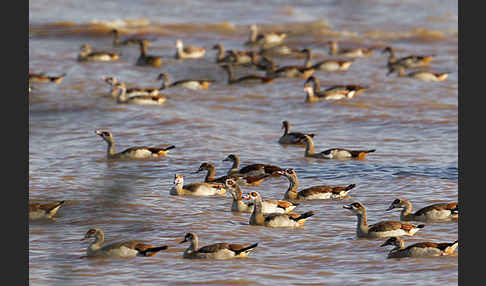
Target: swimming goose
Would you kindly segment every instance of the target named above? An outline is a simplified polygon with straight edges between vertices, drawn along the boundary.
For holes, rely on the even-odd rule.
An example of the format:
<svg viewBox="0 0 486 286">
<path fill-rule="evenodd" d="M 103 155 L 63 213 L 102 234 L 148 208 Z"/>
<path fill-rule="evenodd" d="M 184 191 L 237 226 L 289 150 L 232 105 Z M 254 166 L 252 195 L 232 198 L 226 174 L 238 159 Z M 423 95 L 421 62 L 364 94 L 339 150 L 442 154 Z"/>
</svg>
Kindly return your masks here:
<svg viewBox="0 0 486 286">
<path fill-rule="evenodd" d="M 110 131 L 104 131 L 96 130 L 95 133 L 101 137 L 106 141 L 108 145 L 107 152 L 107 159 L 131 159 L 154 158 L 161 157 L 166 155 L 171 149 L 175 148 L 174 144 L 168 147 L 150 147 L 142 146 L 132 147 L 118 153 L 115 152 L 115 144 L 114 139 Z"/>
<path fill-rule="evenodd" d="M 401 77 L 409 77 L 428 82 L 434 82 L 445 81 L 447 78 L 449 73 L 445 72 L 446 73 L 438 73 L 427 71 L 416 71 L 406 74 L 404 66 L 399 64 L 393 64 L 389 69 L 388 75 L 396 71 L 398 71 L 398 76 Z"/>
<path fill-rule="evenodd" d="M 65 73 L 61 75 L 57 76 L 48 76 L 43 73 L 38 74 L 30 73 L 29 74 L 29 83 L 61 83 L 61 82 L 66 75 Z"/>
<path fill-rule="evenodd" d="M 230 154 L 222 161 L 228 161 L 233 162 L 231 169 L 226 173 L 229 175 L 233 175 L 237 174 L 239 175 L 250 176 L 269 175 L 274 176 L 274 172 L 282 170 L 280 167 L 272 165 L 266 164 L 253 164 L 247 165 L 239 169 L 240 165 L 240 159 L 238 155 L 234 154 Z"/>
<path fill-rule="evenodd" d="M 269 60 L 271 64 L 267 65 L 266 76 L 273 77 L 299 78 L 303 78 L 306 79 L 314 73 L 314 69 L 310 63 L 309 65 L 310 54 L 310 50 L 305 49 L 301 51 L 307 53 L 307 56 L 305 64 L 303 66 L 293 65 L 288 66 L 276 67 L 273 60 Z"/>
<path fill-rule="evenodd" d="M 261 83 L 268 84 L 273 83 L 274 79 L 270 77 L 264 77 L 256 75 L 251 74 L 251 75 L 244 76 L 237 79 L 234 78 L 234 73 L 233 68 L 231 64 L 225 64 L 220 66 L 227 71 L 228 77 L 228 84 L 243 83 Z"/>
<path fill-rule="evenodd" d="M 312 139 L 309 135 L 304 135 L 306 139 L 306 144 L 305 157 L 319 158 L 324 159 L 343 159 L 347 158 L 364 159 L 368 154 L 376 151 L 376 149 L 366 150 L 352 150 L 340 148 L 333 148 L 317 153 L 314 152 L 314 144 Z"/>
<path fill-rule="evenodd" d="M 265 179 L 270 177 L 270 174 L 233 174 L 216 178 L 214 178 L 215 174 L 215 168 L 213 164 L 208 162 L 203 162 L 195 173 L 198 173 L 205 170 L 208 172 L 205 178 L 205 182 L 210 183 L 219 183 L 224 184 L 229 177 L 235 180 L 240 184 L 257 186 Z"/>
<path fill-rule="evenodd" d="M 77 60 L 80 61 L 116 61 L 120 58 L 118 53 L 106 52 L 101 51 L 93 52 L 91 46 L 87 44 L 83 44 L 81 47 L 81 51 L 79 55 Z"/>
<path fill-rule="evenodd" d="M 321 70 L 333 72 L 336 71 L 346 71 L 349 69 L 353 62 L 352 60 L 347 60 L 327 59 L 329 60 L 324 60 L 317 63 L 311 66 L 316 70 Z"/>
<path fill-rule="evenodd" d="M 288 144 L 302 145 L 306 144 L 305 141 L 305 136 L 303 135 L 307 135 L 312 138 L 315 136 L 312 133 L 306 134 L 299 132 L 289 132 L 290 130 L 290 123 L 286 120 L 282 122 L 282 129 L 284 129 L 284 133 L 280 138 L 278 142 L 285 145 Z"/>
<path fill-rule="evenodd" d="M 258 246 L 258 243 L 246 246 L 239 244 L 217 243 L 198 248 L 198 237 L 194 232 L 190 232 L 185 235 L 184 240 L 180 242 L 180 244 L 190 241 L 190 246 L 184 251 L 183 256 L 184 258 L 195 259 L 199 258 L 206 259 L 204 258 L 215 259 L 224 259 L 241 258 L 248 257 L 248 255 L 252 250 Z"/>
<path fill-rule="evenodd" d="M 361 94 L 365 89 L 368 89 L 368 87 L 359 85 L 338 85 L 330 87 L 325 90 L 321 91 L 320 88 L 320 83 L 318 79 L 314 76 L 310 76 L 305 83 L 304 90 L 306 94 L 306 102 L 315 102 L 323 100 L 340 100 L 345 98 L 350 99 L 357 95 Z M 311 81 L 313 85 L 308 84 Z"/>
<path fill-rule="evenodd" d="M 388 63 L 389 66 L 394 64 L 398 64 L 402 65 L 407 68 L 411 68 L 427 66 L 429 63 L 433 58 L 433 56 L 413 55 L 408 56 L 400 58 L 395 58 L 395 53 L 392 47 L 388 46 L 383 51 L 383 53 L 387 53 L 389 54 Z"/>
<path fill-rule="evenodd" d="M 317 186 L 310 187 L 297 192 L 298 188 L 298 177 L 293 169 L 287 169 L 281 171 L 275 172 L 279 175 L 284 176 L 288 179 L 289 183 L 289 187 L 284 195 L 284 199 L 293 201 L 298 200 L 311 200 L 334 199 L 340 199 L 345 198 L 352 188 L 353 189 L 356 185 L 352 184 L 345 186 L 329 186 L 325 185 Z"/>
<path fill-rule="evenodd" d="M 162 87 L 156 88 L 144 88 L 133 87 L 126 89 L 126 93 L 127 97 L 129 97 L 137 95 L 159 95 Z M 118 96 L 119 90 L 118 79 L 115 77 L 101 77 L 101 79 L 111 86 L 111 89 L 109 93 L 112 97 L 117 98 Z"/>
<path fill-rule="evenodd" d="M 340 56 L 352 58 L 355 58 L 368 56 L 372 54 L 373 50 L 369 49 L 362 48 L 346 49 L 340 50 L 338 44 L 338 42 L 334 40 L 335 41 L 329 41 L 328 44 L 330 45 L 329 54 L 335 56 Z"/>
<path fill-rule="evenodd" d="M 127 94 L 126 85 L 122 82 L 118 82 L 114 85 L 118 92 L 117 97 L 117 103 L 137 104 L 142 105 L 158 105 L 162 104 L 166 101 L 166 97 L 158 93 L 154 94 L 150 94 L 155 91 L 151 90 L 144 91 L 137 88 L 132 89 L 130 96 Z"/>
<path fill-rule="evenodd" d="M 239 64 L 250 64 L 252 61 L 253 54 L 256 54 L 252 51 L 235 51 L 231 50 L 225 51 L 225 47 L 221 44 L 217 44 L 213 46 L 213 49 L 218 50 L 218 52 L 216 60 L 217 63 L 230 63 L 238 65 Z"/>
<path fill-rule="evenodd" d="M 64 203 L 66 201 L 58 201 L 60 202 L 55 202 L 43 204 L 37 203 L 29 203 L 29 218 L 30 220 L 41 219 L 49 219 L 53 217 Z"/>
<path fill-rule="evenodd" d="M 192 59 L 201 58 L 205 55 L 206 49 L 201 47 L 195 46 L 183 46 L 182 40 L 178 39 L 176 42 L 176 53 L 175 58 L 178 59 L 190 58 Z"/>
<path fill-rule="evenodd" d="M 203 80 L 189 79 L 179 80 L 172 83 L 170 82 L 170 78 L 168 74 L 167 73 L 163 73 L 159 74 L 158 79 L 159 80 L 164 79 L 162 89 L 164 89 L 172 87 L 180 87 L 187 88 L 193 90 L 208 90 L 210 85 L 215 81 L 209 80 Z"/>
<path fill-rule="evenodd" d="M 389 245 L 394 245 L 395 247 L 388 253 L 388 258 L 420 257 L 443 256 L 449 255 L 453 254 L 458 245 L 458 240 L 451 243 L 443 243 L 425 242 L 421 242 L 410 245 L 406 248 L 402 238 L 398 237 L 391 237 L 382 244 L 381 247 Z"/>
<path fill-rule="evenodd" d="M 356 202 L 349 205 L 344 205 L 343 208 L 350 210 L 356 215 L 358 219 L 357 228 L 357 237 L 362 238 L 379 238 L 405 235 L 412 236 L 418 231 L 426 225 L 422 225 L 424 224 L 416 225 L 407 223 L 403 223 L 399 221 L 383 221 L 367 226 L 367 215 L 365 207 L 360 203 Z"/>
<path fill-rule="evenodd" d="M 259 55 L 264 56 L 274 57 L 274 56 L 278 57 L 279 56 L 287 56 L 300 53 L 299 52 L 299 50 L 291 48 L 285 45 L 276 45 L 271 46 L 260 46 L 260 48 L 258 52 Z"/>
<path fill-rule="evenodd" d="M 236 212 L 242 212 L 249 213 L 253 212 L 254 205 L 250 202 L 246 203 L 243 199 L 243 194 L 240 185 L 233 179 L 226 179 L 225 185 L 228 189 L 228 192 L 233 196 L 233 202 L 231 207 L 231 211 Z M 276 213 L 288 213 L 294 209 L 298 205 L 287 201 L 277 200 L 262 200 L 262 210 L 263 214 Z M 249 198 L 247 194 L 245 194 L 245 200 L 248 200 Z"/>
<path fill-rule="evenodd" d="M 147 48 L 150 44 L 151 43 L 147 40 L 143 40 L 139 42 L 140 50 L 140 55 L 137 60 L 136 63 L 137 66 L 150 66 L 159 67 L 162 65 L 163 61 L 161 56 L 157 56 L 147 55 Z"/>
<path fill-rule="evenodd" d="M 400 220 L 405 221 L 421 221 L 423 222 L 440 221 L 455 219 L 458 219 L 459 214 L 458 203 L 439 203 L 430 205 L 419 210 L 412 214 L 412 203 L 406 199 L 396 198 L 387 210 L 387 211 L 391 210 L 395 208 L 402 208 L 400 216 Z"/>
<path fill-rule="evenodd" d="M 249 41 L 245 42 L 245 45 L 258 45 L 266 47 L 274 46 L 282 43 L 285 38 L 287 37 L 287 34 L 282 32 L 269 32 L 262 34 L 258 34 L 258 29 L 256 24 L 252 24 L 250 27 Z"/>
<path fill-rule="evenodd" d="M 226 191 L 223 184 L 213 183 L 199 182 L 187 184 L 184 185 L 184 180 L 182 174 L 176 174 L 174 178 L 174 186 L 171 188 L 169 193 L 172 195 L 176 195 L 183 196 L 181 195 L 202 196 L 208 196 L 219 195 L 224 196 L 226 195 Z"/>
<path fill-rule="evenodd" d="M 251 192 L 249 195 L 249 199 L 253 202 L 254 208 L 249 220 L 249 225 L 256 225 L 270 227 L 302 227 L 306 220 L 310 217 L 314 215 L 314 211 L 309 211 L 302 214 L 294 213 L 281 214 L 279 213 L 263 214 L 263 204 L 261 196 L 258 192 Z"/>
<path fill-rule="evenodd" d="M 104 242 L 104 234 L 102 230 L 97 228 L 89 230 L 81 240 L 85 240 L 94 237 L 95 239 L 89 246 L 87 249 L 87 257 L 119 257 L 124 258 L 140 256 L 148 257 L 149 256 L 154 256 L 158 251 L 164 250 L 168 248 L 168 246 L 153 247 L 153 246 L 138 240 L 133 240 L 113 243 L 108 245 L 102 245 Z"/>
<path fill-rule="evenodd" d="M 134 45 L 138 45 L 143 39 L 132 37 L 126 39 L 122 41 L 120 39 L 119 31 L 116 29 L 114 29 L 110 31 L 112 33 L 114 37 L 113 42 L 113 46 L 117 46 Z"/>
</svg>

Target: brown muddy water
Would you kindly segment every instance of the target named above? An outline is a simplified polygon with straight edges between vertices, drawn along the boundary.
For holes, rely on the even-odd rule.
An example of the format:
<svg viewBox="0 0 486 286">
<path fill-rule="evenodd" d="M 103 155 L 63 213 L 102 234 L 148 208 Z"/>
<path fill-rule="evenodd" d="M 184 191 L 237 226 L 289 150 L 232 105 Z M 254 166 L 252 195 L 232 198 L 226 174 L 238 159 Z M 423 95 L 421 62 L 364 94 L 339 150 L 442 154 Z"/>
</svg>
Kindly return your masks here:
<svg viewBox="0 0 486 286">
<path fill-rule="evenodd" d="M 29 199 L 37 201 L 67 200 L 53 221 L 29 222 L 29 285 L 276 285 L 454 285 L 458 283 L 458 257 L 386 259 L 389 248 L 378 247 L 384 240 L 356 239 L 356 218 L 341 206 L 358 200 L 367 207 L 369 224 L 386 219 L 399 219 L 399 211 L 384 211 L 397 196 L 409 199 L 416 209 L 437 202 L 458 201 L 458 24 L 457 1 L 254 1 L 79 1 L 29 1 L 29 71 L 68 75 L 60 84 L 34 84 L 29 97 Z M 175 172 L 183 174 L 186 182 L 203 181 L 203 174 L 192 174 L 202 162 L 214 162 L 218 176 L 226 173 L 231 164 L 222 161 L 230 152 L 239 154 L 243 164 L 267 163 L 297 170 L 301 187 L 319 184 L 357 184 L 350 198 L 342 201 L 315 201 L 302 203 L 295 211 L 316 211 L 302 229 L 273 229 L 248 225 L 249 214 L 230 213 L 231 197 L 207 198 L 173 197 L 169 193 Z M 227 49 L 245 49 L 242 43 L 248 39 L 248 26 L 254 22 L 264 30 L 285 30 L 290 34 L 285 44 L 294 48 L 312 48 L 315 61 L 328 58 L 325 42 L 336 38 L 345 47 L 364 46 L 378 48 L 370 57 L 356 60 L 347 72 L 335 73 L 320 71 L 315 73 L 322 85 L 349 84 L 367 84 L 371 88 L 349 101 L 304 103 L 304 80 L 279 78 L 271 85 L 227 85 L 225 72 L 215 64 L 214 44 L 223 43 Z M 174 88 L 166 90 L 168 100 L 161 106 L 120 105 L 107 95 L 109 88 L 99 77 L 112 75 L 135 86 L 158 86 L 157 74 L 168 71 L 173 79 L 205 78 L 217 81 L 206 92 Z M 94 227 L 104 230 L 107 243 L 126 239 L 141 239 L 154 244 L 167 244 L 169 249 L 149 258 L 119 259 L 81 259 L 89 243 L 80 241 L 88 229 Z M 303 147 L 284 147 L 278 144 L 282 120 L 289 120 L 293 131 L 315 132 L 316 151 L 334 147 L 377 149 L 364 160 L 332 161 L 305 159 Z M 260 243 L 248 259 L 221 261 L 181 259 L 185 244 L 178 244 L 189 230 L 196 232 L 202 245 L 215 242 Z M 386 56 L 380 52 L 387 45 L 394 46 L 399 57 L 411 54 L 434 54 L 429 70 L 451 73 L 445 82 L 426 82 L 386 75 Z M 161 160 L 109 162 L 105 159 L 106 143 L 93 132 L 101 127 L 113 132 L 118 152 L 132 146 L 173 144 L 177 147 Z M 109 31 L 114 27 L 119 28 L 123 37 L 136 34 L 153 40 L 148 53 L 164 56 L 162 68 L 135 67 L 139 52 L 137 47 L 114 48 Z M 458 239 L 458 223 L 430 223 L 413 237 L 405 237 L 406 245 L 421 241 L 449 242 Z M 78 63 L 76 59 L 82 43 L 88 43 L 98 50 L 112 50 L 122 53 L 121 60 L 113 63 Z M 257 190 L 266 198 L 281 199 L 289 184 L 285 178 L 274 178 L 256 187 L 244 187 L 244 191 Z M 176 38 L 189 45 L 199 45 L 208 48 L 205 58 L 196 60 L 174 60 Z M 303 58 L 284 57 L 276 59 L 279 64 L 301 64 Z M 238 68 L 237 75 L 260 72 L 253 69 Z"/>
</svg>

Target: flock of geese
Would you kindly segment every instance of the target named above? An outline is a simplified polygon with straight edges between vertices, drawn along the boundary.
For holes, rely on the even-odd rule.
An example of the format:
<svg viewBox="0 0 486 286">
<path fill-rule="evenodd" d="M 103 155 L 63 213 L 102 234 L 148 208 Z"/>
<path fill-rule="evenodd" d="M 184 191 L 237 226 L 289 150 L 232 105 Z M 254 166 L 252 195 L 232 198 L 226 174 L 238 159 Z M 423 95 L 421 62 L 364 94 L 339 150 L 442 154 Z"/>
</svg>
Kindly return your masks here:
<svg viewBox="0 0 486 286">
<path fill-rule="evenodd" d="M 203 162 L 195 173 L 206 172 L 205 181 L 185 184 L 183 174 L 175 174 L 172 188 L 169 193 L 176 196 L 213 196 L 231 194 L 232 199 L 231 212 L 250 213 L 249 224 L 258 226 L 295 228 L 302 227 L 306 221 L 314 215 L 313 211 L 301 213 L 293 211 L 307 200 L 345 199 L 356 185 L 332 186 L 322 185 L 309 187 L 299 190 L 298 176 L 293 169 L 264 164 L 252 164 L 240 167 L 240 157 L 231 153 L 223 161 L 231 162 L 232 166 L 225 176 L 215 178 L 215 166 L 209 162 Z M 283 44 L 288 34 L 276 32 L 259 33 L 256 25 L 251 25 L 249 39 L 243 45 L 259 48 L 247 50 L 226 50 L 222 44 L 215 44 L 212 49 L 217 50 L 216 63 L 228 73 L 228 84 L 250 83 L 271 84 L 278 77 L 305 79 L 304 90 L 307 102 L 350 99 L 369 88 L 361 85 L 340 85 L 321 90 L 318 78 L 313 75 L 314 71 L 321 70 L 332 72 L 348 70 L 357 58 L 369 56 L 374 50 L 364 48 L 340 49 L 337 41 L 329 41 L 329 54 L 340 58 L 332 58 L 313 64 L 311 50 L 307 48 L 299 50 L 289 48 Z M 402 198 L 396 198 L 387 210 L 401 209 L 400 220 L 381 221 L 368 226 L 366 207 L 358 202 L 342 206 L 357 217 L 356 235 L 360 238 L 388 238 L 381 246 L 394 245 L 388 256 L 390 258 L 429 256 L 440 256 L 453 254 L 458 245 L 458 241 L 447 243 L 421 242 L 406 246 L 400 236 L 412 236 L 426 225 L 414 224 L 410 221 L 430 223 L 447 221 L 458 222 L 458 203 L 437 203 L 413 212 L 411 202 Z M 162 91 L 175 86 L 195 90 L 208 90 L 213 81 L 202 79 L 185 79 L 172 82 L 168 73 L 161 73 L 157 79 L 163 81 L 160 87 L 148 88 L 130 87 L 113 77 L 101 78 L 110 86 L 109 95 L 122 104 L 162 104 L 167 100 Z M 120 257 L 151 256 L 169 247 L 166 245 L 157 247 L 140 241 L 127 241 L 104 245 L 104 234 L 101 229 L 93 228 L 86 233 L 83 239 L 94 238 L 87 250 L 87 257 Z M 282 121 L 284 133 L 278 140 L 278 144 L 305 146 L 304 157 L 327 159 L 363 159 L 376 149 L 351 150 L 342 148 L 333 148 L 316 152 L 313 141 L 314 134 L 290 132 L 290 122 Z M 189 231 L 180 243 L 190 242 L 189 246 L 183 253 L 183 258 L 203 258 L 224 259 L 246 257 L 259 243 L 245 245 L 224 243 L 217 243 L 200 247 L 197 234 Z M 426 67 L 434 56 L 413 55 L 397 58 L 392 47 L 386 47 L 382 52 L 388 54 L 388 74 L 397 72 L 399 76 L 405 76 L 425 81 L 444 81 L 448 73 L 438 73 L 422 70 L 417 70 L 407 74 L 406 69 Z M 135 146 L 116 153 L 114 136 L 108 130 L 96 130 L 95 133 L 107 143 L 107 159 L 138 159 L 164 157 L 176 146 L 158 147 Z M 140 53 L 135 65 L 159 67 L 163 65 L 162 57 L 147 54 L 150 40 L 133 37 L 121 41 L 119 33 L 115 28 L 112 32 L 114 46 L 139 45 Z M 241 186 L 258 186 L 262 181 L 277 177 L 285 177 L 290 184 L 282 199 L 264 199 L 260 193 L 255 191 L 244 193 Z M 29 203 L 29 219 L 51 219 L 65 202 L 44 203 Z M 117 52 L 93 51 L 90 45 L 83 44 L 77 61 L 116 61 L 121 57 Z M 194 46 L 184 46 L 181 40 L 177 40 L 175 59 L 196 59 L 206 56 L 206 48 Z M 277 66 L 271 55 L 283 55 L 292 53 L 306 55 L 303 65 Z M 65 75 L 55 76 L 29 73 L 29 92 L 31 83 L 60 83 Z M 265 75 L 251 74 L 237 78 L 233 75 L 235 67 L 252 67 L 265 72 Z"/>
</svg>

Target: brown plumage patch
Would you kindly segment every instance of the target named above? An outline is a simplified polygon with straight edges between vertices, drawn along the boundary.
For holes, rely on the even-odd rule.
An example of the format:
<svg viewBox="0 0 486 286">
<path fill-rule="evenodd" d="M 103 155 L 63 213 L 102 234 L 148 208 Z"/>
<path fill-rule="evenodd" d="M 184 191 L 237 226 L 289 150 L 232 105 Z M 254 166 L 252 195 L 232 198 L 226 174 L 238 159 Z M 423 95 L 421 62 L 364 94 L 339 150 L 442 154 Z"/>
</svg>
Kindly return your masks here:
<svg viewBox="0 0 486 286">
<path fill-rule="evenodd" d="M 370 150 L 355 150 L 349 151 L 353 157 L 360 159 L 364 159 L 368 154 L 377 151 L 374 149 Z"/>
<path fill-rule="evenodd" d="M 305 219 L 314 215 L 314 212 L 312 211 L 308 211 L 308 212 L 301 214 L 296 213 L 292 213 L 288 214 L 290 219 L 297 221 Z"/>
<path fill-rule="evenodd" d="M 135 249 L 139 251 L 140 254 L 144 256 L 149 257 L 156 255 L 158 251 L 164 250 L 168 248 L 167 246 L 153 247 L 151 245 L 141 244 L 137 244 L 135 247 Z"/>
<path fill-rule="evenodd" d="M 214 253 L 219 251 L 223 249 L 230 249 L 230 245 L 227 243 L 214 243 L 216 244 L 207 245 L 198 249 L 197 251 L 201 253 Z M 237 247 L 236 243 L 233 247 Z"/>
<path fill-rule="evenodd" d="M 412 224 L 402 224 L 401 227 L 401 229 L 403 229 L 407 231 L 408 232 L 413 229 L 417 228 L 417 226 Z"/>
<path fill-rule="evenodd" d="M 396 230 L 401 228 L 407 230 L 407 231 L 412 228 L 407 229 L 408 225 L 402 224 L 401 222 L 395 221 L 382 221 L 369 226 L 369 232 L 382 232 Z"/>
<path fill-rule="evenodd" d="M 272 175 L 266 174 L 259 176 L 248 176 L 244 177 L 245 180 L 247 184 L 255 186 L 259 185 L 263 180 L 271 176 Z"/>
<path fill-rule="evenodd" d="M 47 213 L 51 212 L 54 209 L 62 205 L 66 201 L 59 201 L 61 202 L 56 202 L 44 204 L 36 203 L 30 203 L 29 206 L 29 212 L 40 210 L 42 210 L 46 212 Z"/>
<path fill-rule="evenodd" d="M 423 208 L 417 211 L 414 215 L 417 216 L 423 215 L 433 210 L 439 211 L 448 210 L 452 211 L 452 210 L 458 206 L 458 203 L 437 203 L 439 204 L 434 204 Z"/>
<path fill-rule="evenodd" d="M 282 201 L 278 200 L 277 202 L 277 206 L 281 208 L 285 209 L 293 205 L 291 202 L 286 201 Z"/>
</svg>

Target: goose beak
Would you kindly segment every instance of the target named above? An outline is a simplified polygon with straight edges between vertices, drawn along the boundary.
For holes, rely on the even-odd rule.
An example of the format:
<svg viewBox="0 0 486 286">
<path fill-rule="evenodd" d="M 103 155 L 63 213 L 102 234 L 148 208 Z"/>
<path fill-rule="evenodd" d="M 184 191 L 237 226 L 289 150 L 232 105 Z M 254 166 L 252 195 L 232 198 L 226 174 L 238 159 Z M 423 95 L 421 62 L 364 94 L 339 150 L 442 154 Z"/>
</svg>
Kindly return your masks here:
<svg viewBox="0 0 486 286">
<path fill-rule="evenodd" d="M 187 242 L 187 239 L 185 237 L 184 240 L 183 240 L 178 244 L 181 244 Z"/>
<path fill-rule="evenodd" d="M 241 196 L 242 199 L 245 200 L 250 200 L 250 198 L 249 194 L 245 193 L 244 192 Z"/>
<path fill-rule="evenodd" d="M 351 210 L 354 208 L 350 205 L 344 205 L 343 208 Z"/>
<path fill-rule="evenodd" d="M 386 211 L 390 211 L 391 210 L 395 208 L 393 207 L 395 206 L 391 205 L 386 209 Z"/>
</svg>

